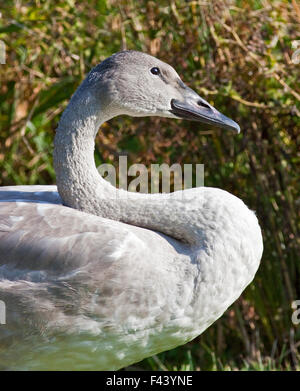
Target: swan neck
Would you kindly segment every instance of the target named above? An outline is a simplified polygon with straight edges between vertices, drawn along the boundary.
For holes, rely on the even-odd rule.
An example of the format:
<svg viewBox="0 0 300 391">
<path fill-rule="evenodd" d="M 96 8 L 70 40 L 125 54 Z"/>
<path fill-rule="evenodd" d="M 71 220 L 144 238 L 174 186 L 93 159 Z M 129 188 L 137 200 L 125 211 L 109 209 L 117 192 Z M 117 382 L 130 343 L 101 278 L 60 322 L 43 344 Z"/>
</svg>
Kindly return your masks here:
<svg viewBox="0 0 300 391">
<path fill-rule="evenodd" d="M 156 231 L 193 246 L 208 241 L 207 232 L 211 232 L 210 227 L 215 224 L 214 215 L 210 209 L 204 188 L 198 188 L 167 194 L 145 194 L 130 192 L 121 189 L 117 189 L 101 177 L 95 165 L 94 157 L 95 137 L 101 124 L 111 117 L 89 92 L 84 94 L 77 91 L 72 98 L 61 119 L 56 133 L 54 145 L 54 166 L 56 173 L 58 191 L 65 205 L 82 211 Z M 222 209 L 222 203 L 216 207 Z"/>
</svg>

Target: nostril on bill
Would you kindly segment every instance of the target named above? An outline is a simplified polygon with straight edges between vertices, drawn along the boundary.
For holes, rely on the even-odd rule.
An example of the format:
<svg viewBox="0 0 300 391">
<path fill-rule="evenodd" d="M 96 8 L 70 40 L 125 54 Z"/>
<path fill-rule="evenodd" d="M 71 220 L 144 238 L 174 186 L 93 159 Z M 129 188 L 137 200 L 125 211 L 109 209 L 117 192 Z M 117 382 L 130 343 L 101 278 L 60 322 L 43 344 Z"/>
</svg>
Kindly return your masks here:
<svg viewBox="0 0 300 391">
<path fill-rule="evenodd" d="M 211 109 L 211 107 L 206 103 L 200 100 L 197 102 L 198 106 L 203 107 L 207 109 Z"/>
</svg>

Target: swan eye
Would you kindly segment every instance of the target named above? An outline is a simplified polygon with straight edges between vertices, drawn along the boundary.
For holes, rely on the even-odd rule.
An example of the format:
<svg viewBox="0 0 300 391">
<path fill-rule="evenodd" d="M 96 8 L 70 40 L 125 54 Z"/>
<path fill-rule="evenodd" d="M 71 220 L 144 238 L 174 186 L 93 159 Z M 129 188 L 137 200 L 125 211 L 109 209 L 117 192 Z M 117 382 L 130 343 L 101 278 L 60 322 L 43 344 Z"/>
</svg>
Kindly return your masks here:
<svg viewBox="0 0 300 391">
<path fill-rule="evenodd" d="M 160 72 L 159 68 L 155 67 L 154 67 L 152 68 L 151 68 L 150 72 L 155 75 L 159 75 L 160 73 Z"/>
</svg>

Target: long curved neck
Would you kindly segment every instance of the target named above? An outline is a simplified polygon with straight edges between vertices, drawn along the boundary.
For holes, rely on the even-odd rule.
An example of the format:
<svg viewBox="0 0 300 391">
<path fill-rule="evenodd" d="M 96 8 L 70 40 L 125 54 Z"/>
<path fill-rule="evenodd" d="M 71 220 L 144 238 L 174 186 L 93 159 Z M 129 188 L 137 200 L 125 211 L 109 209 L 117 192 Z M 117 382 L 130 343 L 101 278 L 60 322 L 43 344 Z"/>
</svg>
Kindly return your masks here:
<svg viewBox="0 0 300 391">
<path fill-rule="evenodd" d="M 76 92 L 72 98 L 61 119 L 55 136 L 54 163 L 57 179 L 57 187 L 65 205 L 83 211 L 111 219 L 154 230 L 192 245 L 210 243 L 217 238 L 222 241 L 224 237 L 224 232 L 222 220 L 227 224 L 227 234 L 235 235 L 237 231 L 241 229 L 238 208 L 243 211 L 248 210 L 240 200 L 226 192 L 217 189 L 201 188 L 191 189 L 168 194 L 142 194 L 117 189 L 101 177 L 96 168 L 94 160 L 94 139 L 101 124 L 117 114 L 105 109 L 105 105 L 101 105 L 101 99 L 95 97 L 84 84 Z M 234 202 L 235 214 L 228 210 L 229 202 Z"/>
<path fill-rule="evenodd" d="M 188 226 L 187 217 L 184 213 L 184 201 L 180 196 L 175 197 L 170 194 L 145 194 L 129 192 L 113 187 L 110 183 L 103 179 L 97 170 L 94 160 L 94 139 L 101 124 L 115 115 L 105 113 L 106 111 L 97 97 L 97 101 L 86 89 L 79 89 L 72 98 L 61 119 L 56 133 L 54 145 L 54 166 L 56 173 L 58 190 L 65 205 L 83 211 L 104 217 L 157 231 L 188 243 L 193 244 L 200 239 L 200 231 L 195 230 L 190 221 Z"/>
</svg>

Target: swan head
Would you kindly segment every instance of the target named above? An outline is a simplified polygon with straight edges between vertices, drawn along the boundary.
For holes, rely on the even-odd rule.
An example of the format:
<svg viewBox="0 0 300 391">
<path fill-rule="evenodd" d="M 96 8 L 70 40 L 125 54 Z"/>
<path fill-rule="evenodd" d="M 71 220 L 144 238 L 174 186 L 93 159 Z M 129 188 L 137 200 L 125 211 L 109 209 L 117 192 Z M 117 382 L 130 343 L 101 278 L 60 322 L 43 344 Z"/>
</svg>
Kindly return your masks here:
<svg viewBox="0 0 300 391">
<path fill-rule="evenodd" d="M 218 111 L 183 82 L 173 67 L 148 54 L 135 51 L 122 51 L 113 55 L 102 62 L 91 71 L 87 78 L 88 88 L 93 90 L 101 101 L 101 109 L 107 112 L 108 117 L 125 114 L 136 117 L 157 116 L 197 121 L 221 128 L 240 132 L 239 125 Z"/>
</svg>

